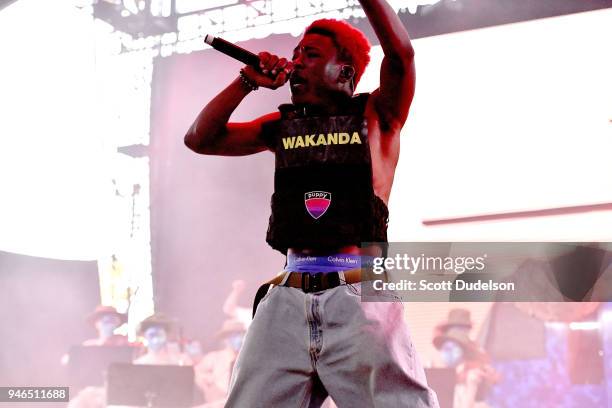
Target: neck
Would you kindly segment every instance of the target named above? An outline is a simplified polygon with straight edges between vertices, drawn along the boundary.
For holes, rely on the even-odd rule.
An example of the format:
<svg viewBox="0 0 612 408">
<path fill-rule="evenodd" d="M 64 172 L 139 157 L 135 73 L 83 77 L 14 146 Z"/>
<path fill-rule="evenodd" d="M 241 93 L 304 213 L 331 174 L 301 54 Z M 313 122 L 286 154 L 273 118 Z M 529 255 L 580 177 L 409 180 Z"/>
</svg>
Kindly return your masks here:
<svg viewBox="0 0 612 408">
<path fill-rule="evenodd" d="M 344 112 L 350 105 L 352 96 L 345 93 L 335 93 L 329 95 L 315 103 L 296 104 L 295 106 L 299 109 L 306 109 L 305 113 L 323 113 L 333 115 Z"/>
</svg>

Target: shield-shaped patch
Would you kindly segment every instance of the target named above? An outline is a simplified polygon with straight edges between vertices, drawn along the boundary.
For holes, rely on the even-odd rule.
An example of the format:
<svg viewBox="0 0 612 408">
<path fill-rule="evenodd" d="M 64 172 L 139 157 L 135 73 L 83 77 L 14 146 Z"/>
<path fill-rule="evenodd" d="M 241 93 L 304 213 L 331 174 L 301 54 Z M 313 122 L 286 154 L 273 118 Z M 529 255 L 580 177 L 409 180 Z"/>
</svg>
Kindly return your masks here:
<svg viewBox="0 0 612 408">
<path fill-rule="evenodd" d="M 327 192 L 319 191 L 306 192 L 304 199 L 306 208 L 309 214 L 315 219 L 319 219 L 326 212 L 330 205 L 331 201 L 331 193 Z"/>
</svg>

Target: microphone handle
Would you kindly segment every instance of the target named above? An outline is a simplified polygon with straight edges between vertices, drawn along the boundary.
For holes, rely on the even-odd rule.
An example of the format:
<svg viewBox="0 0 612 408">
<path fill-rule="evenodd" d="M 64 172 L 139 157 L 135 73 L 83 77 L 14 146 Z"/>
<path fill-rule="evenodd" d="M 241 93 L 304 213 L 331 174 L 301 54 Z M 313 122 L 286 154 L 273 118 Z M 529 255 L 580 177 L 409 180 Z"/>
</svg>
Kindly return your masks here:
<svg viewBox="0 0 612 408">
<path fill-rule="evenodd" d="M 206 34 L 205 38 L 205 42 L 210 45 L 215 49 L 223 53 L 248 65 L 250 65 L 258 69 L 259 69 L 260 58 L 255 54 L 236 45 L 221 38 Z"/>
</svg>

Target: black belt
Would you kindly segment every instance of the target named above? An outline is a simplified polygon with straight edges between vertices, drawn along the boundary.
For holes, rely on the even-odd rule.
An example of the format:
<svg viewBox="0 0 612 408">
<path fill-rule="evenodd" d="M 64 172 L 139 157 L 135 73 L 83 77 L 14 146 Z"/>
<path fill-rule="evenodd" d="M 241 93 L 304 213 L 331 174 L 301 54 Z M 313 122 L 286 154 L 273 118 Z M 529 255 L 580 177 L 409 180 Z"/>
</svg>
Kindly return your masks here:
<svg viewBox="0 0 612 408">
<path fill-rule="evenodd" d="M 341 281 L 339 272 L 331 272 L 325 273 L 321 272 L 311 273 L 287 272 L 279 274 L 276 277 L 260 286 L 256 294 L 253 307 L 253 316 L 255 315 L 256 309 L 259 303 L 272 287 L 270 286 L 277 286 L 281 284 L 287 273 L 290 274 L 282 285 L 285 286 L 300 289 L 305 293 L 309 293 L 321 291 L 333 288 L 345 284 L 354 284 L 362 281 L 362 270 L 360 268 L 343 271 L 344 279 Z"/>
</svg>

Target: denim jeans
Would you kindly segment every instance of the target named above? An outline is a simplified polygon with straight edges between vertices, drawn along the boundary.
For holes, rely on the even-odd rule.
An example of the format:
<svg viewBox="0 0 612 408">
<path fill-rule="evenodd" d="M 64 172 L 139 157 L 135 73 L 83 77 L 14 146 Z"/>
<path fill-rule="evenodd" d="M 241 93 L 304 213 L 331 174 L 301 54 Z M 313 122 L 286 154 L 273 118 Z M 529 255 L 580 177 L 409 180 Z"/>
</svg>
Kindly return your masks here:
<svg viewBox="0 0 612 408">
<path fill-rule="evenodd" d="M 410 338 L 409 331 L 404 321 L 402 304 L 398 301 L 370 303 L 361 301 L 361 284 L 340 286 L 316 293 L 305 293 L 299 289 L 282 286 L 273 286 L 261 301 L 245 339 L 234 368 L 226 408 L 268 408 L 319 407 L 329 394 L 339 408 L 361 408 L 438 407 L 436 395 L 427 385 L 423 369 Z"/>
</svg>

